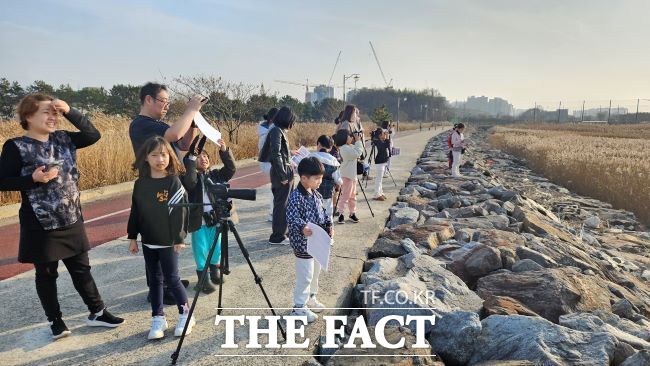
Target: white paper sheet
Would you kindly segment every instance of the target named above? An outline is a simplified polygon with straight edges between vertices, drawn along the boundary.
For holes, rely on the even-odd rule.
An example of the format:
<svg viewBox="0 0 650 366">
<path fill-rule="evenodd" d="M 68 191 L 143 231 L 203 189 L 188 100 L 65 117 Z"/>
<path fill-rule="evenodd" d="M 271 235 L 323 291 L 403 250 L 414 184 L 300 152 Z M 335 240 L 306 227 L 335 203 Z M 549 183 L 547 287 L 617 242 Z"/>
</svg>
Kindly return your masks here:
<svg viewBox="0 0 650 366">
<path fill-rule="evenodd" d="M 201 114 L 200 112 L 197 112 L 194 118 L 194 122 L 202 133 L 210 140 L 219 146 L 218 140 L 221 139 L 221 133 L 209 124 Z"/>
<path fill-rule="evenodd" d="M 295 155 L 291 158 L 291 162 L 295 169 L 298 165 L 302 159 L 309 156 L 310 152 L 306 147 L 302 146 L 301 146 L 297 151 Z"/>
<path fill-rule="evenodd" d="M 333 241 L 324 229 L 313 223 L 308 223 L 307 227 L 311 229 L 312 235 L 307 237 L 307 251 L 321 266 L 323 270 L 327 271 L 328 269 L 330 253 Z"/>
</svg>

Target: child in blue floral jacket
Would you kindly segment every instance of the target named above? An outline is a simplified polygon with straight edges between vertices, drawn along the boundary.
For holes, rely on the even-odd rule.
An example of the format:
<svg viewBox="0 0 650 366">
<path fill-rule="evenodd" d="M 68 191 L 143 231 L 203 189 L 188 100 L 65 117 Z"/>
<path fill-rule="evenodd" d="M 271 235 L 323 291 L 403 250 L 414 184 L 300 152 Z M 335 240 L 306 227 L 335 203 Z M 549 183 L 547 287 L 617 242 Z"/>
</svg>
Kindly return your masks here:
<svg viewBox="0 0 650 366">
<path fill-rule="evenodd" d="M 313 312 L 320 312 L 325 307 L 316 298 L 318 287 L 318 280 L 321 267 L 319 263 L 307 253 L 307 237 L 314 233 L 306 225 L 311 222 L 324 228 L 332 237 L 332 223 L 331 216 L 326 214 L 323 204 L 321 195 L 317 190 L 321 183 L 324 173 L 324 167 L 316 157 L 306 157 L 299 162 L 298 173 L 300 177 L 300 183 L 292 192 L 289 198 L 287 209 L 288 236 L 295 255 L 296 281 L 293 297 L 294 307 L 291 315 L 306 316 L 309 323 L 316 321 L 317 315 Z"/>
</svg>

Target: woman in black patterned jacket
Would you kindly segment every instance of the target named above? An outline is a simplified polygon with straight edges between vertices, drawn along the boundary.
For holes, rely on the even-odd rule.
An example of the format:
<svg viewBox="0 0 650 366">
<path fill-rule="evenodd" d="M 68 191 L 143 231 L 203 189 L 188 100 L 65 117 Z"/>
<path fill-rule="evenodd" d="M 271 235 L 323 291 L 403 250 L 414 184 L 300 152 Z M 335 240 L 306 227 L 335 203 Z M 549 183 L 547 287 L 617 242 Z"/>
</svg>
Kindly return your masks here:
<svg viewBox="0 0 650 366">
<path fill-rule="evenodd" d="M 90 312 L 86 323 L 90 326 L 116 327 L 123 322 L 122 318 L 115 317 L 107 311 L 90 272 L 88 253 L 90 248 L 84 225 L 81 209 L 76 156 L 76 150 L 92 145 L 100 139 L 100 134 L 87 117 L 71 107 L 65 102 L 40 93 L 29 94 L 21 100 L 17 109 L 21 126 L 26 131 L 25 135 L 10 139 L 5 142 L 0 157 L 0 191 L 20 191 L 22 202 L 19 212 L 20 236 L 18 260 L 23 263 L 34 263 L 36 290 L 49 322 L 54 340 L 71 334 L 63 321 L 58 299 L 56 285 L 58 261 L 62 260 L 69 272 L 74 285 Z M 56 130 L 59 113 L 64 115 L 80 132 Z"/>
</svg>

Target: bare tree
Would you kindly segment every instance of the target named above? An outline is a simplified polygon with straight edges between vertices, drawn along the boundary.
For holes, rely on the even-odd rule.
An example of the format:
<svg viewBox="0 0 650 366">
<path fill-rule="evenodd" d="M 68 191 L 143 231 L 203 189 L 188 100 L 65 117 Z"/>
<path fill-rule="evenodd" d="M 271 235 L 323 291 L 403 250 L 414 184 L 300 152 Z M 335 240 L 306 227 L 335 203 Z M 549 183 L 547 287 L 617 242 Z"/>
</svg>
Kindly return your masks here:
<svg viewBox="0 0 650 366">
<path fill-rule="evenodd" d="M 201 112 L 208 120 L 216 122 L 216 128 L 220 130 L 223 128 L 228 135 L 229 141 L 237 143 L 236 138 L 236 132 L 249 115 L 249 104 L 247 103 L 253 94 L 259 87 L 258 85 L 249 84 L 241 82 L 234 82 L 226 81 L 219 77 L 208 75 L 186 76 L 181 75 L 173 79 L 170 86 L 173 92 L 183 97 L 188 97 L 194 94 L 199 94 L 209 98 L 209 101 L 202 107 Z"/>
</svg>

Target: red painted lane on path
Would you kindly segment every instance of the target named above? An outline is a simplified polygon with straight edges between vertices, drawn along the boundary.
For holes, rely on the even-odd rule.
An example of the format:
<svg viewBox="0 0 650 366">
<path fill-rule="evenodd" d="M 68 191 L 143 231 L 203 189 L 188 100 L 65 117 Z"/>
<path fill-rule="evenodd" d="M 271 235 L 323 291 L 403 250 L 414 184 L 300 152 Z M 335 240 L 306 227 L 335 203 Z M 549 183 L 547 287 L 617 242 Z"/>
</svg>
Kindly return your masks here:
<svg viewBox="0 0 650 366">
<path fill-rule="evenodd" d="M 126 235 L 126 229 L 131 201 L 131 191 L 106 198 L 82 204 L 86 230 L 91 246 L 94 247 Z M 17 261 L 19 236 L 19 225 L 17 223 L 0 226 L 0 275 L 0 281 L 32 269 L 33 264 L 22 264 Z M 268 175 L 261 173 L 258 164 L 238 169 L 231 182 L 231 188 L 257 188 L 270 182 Z"/>
</svg>

